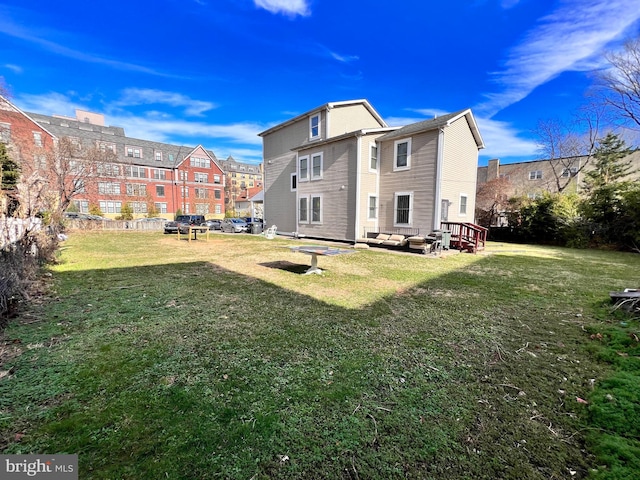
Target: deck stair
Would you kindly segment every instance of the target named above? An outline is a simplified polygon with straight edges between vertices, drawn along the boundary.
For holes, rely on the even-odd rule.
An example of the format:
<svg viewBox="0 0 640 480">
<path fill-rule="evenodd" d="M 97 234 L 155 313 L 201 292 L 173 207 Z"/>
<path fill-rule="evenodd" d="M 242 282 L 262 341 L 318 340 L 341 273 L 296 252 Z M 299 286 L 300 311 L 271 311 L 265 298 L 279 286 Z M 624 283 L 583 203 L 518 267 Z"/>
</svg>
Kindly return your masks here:
<svg viewBox="0 0 640 480">
<path fill-rule="evenodd" d="M 488 232 L 488 229 L 479 225 L 468 222 L 441 222 L 441 229 L 451 231 L 450 247 L 456 249 L 465 250 L 471 253 L 476 253 L 479 251 L 484 250 Z"/>
</svg>

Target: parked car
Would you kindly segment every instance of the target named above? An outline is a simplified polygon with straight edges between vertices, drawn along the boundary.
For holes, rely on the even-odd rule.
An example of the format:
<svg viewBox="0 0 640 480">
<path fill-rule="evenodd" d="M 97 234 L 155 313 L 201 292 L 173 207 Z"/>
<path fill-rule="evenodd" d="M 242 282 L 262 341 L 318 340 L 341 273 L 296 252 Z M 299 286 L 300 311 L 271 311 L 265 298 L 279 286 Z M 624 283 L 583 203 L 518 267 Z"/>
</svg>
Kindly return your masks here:
<svg viewBox="0 0 640 480">
<path fill-rule="evenodd" d="M 140 218 L 135 221 L 138 222 L 145 222 L 143 223 L 150 222 L 166 222 L 167 220 L 166 218 L 158 217 L 153 217 L 147 218 L 149 217 L 143 217 L 145 218 Z"/>
<path fill-rule="evenodd" d="M 206 220 L 205 224 L 208 226 L 209 230 L 220 230 L 221 228 L 221 222 L 220 220 L 212 219 L 210 220 Z"/>
<path fill-rule="evenodd" d="M 234 233 L 245 233 L 249 231 L 249 225 L 243 220 L 239 218 L 226 218 L 221 221 L 221 229 L 223 232 Z"/>
<path fill-rule="evenodd" d="M 188 233 L 188 226 L 201 226 L 205 224 L 205 219 L 204 215 L 178 215 L 174 221 L 169 221 L 165 223 L 164 228 L 164 233 L 166 234 L 173 233 L 177 233 L 179 229 L 181 233 Z"/>
</svg>

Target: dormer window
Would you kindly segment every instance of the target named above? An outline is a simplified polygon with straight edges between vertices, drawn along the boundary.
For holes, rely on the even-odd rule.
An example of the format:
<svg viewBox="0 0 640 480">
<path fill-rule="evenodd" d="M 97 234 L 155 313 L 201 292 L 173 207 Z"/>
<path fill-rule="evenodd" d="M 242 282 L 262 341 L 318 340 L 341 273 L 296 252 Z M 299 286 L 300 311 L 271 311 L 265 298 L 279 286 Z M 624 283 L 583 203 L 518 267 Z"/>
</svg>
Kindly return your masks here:
<svg viewBox="0 0 640 480">
<path fill-rule="evenodd" d="M 320 135 L 320 114 L 310 117 L 310 133 L 309 135 L 310 139 L 318 138 Z"/>
</svg>

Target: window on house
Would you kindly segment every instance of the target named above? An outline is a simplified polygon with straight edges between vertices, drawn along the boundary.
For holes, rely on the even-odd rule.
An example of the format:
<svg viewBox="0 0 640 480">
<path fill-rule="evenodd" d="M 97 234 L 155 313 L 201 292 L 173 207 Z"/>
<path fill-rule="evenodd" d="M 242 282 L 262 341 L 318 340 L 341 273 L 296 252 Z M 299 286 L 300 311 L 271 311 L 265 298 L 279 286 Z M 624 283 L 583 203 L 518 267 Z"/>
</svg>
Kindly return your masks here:
<svg viewBox="0 0 640 480">
<path fill-rule="evenodd" d="M 42 170 L 46 169 L 47 165 L 46 155 L 34 155 L 34 164 L 36 168 Z"/>
<path fill-rule="evenodd" d="M 84 180 L 80 179 L 77 179 L 73 181 L 75 194 L 76 193 L 85 193 L 86 191 L 86 186 Z"/>
<path fill-rule="evenodd" d="M 34 131 L 33 134 L 34 142 L 35 146 L 40 147 L 42 147 L 43 146 L 42 141 L 42 136 L 41 132 Z"/>
<path fill-rule="evenodd" d="M 209 213 L 209 204 L 205 203 L 196 203 L 195 206 L 196 214 L 205 215 Z"/>
<path fill-rule="evenodd" d="M 308 214 L 308 198 L 306 197 L 301 197 L 299 198 L 299 202 L 298 217 L 299 223 L 308 223 L 309 219 Z"/>
<path fill-rule="evenodd" d="M 146 168 L 142 167 L 134 166 L 126 166 L 125 169 L 125 175 L 129 177 L 140 178 L 146 178 Z"/>
<path fill-rule="evenodd" d="M 369 195 L 368 215 L 368 219 L 371 220 L 377 219 L 378 213 L 378 200 L 377 196 L 373 195 Z"/>
<path fill-rule="evenodd" d="M 72 202 L 76 207 L 79 213 L 89 213 L 89 202 L 86 200 L 73 200 Z"/>
<path fill-rule="evenodd" d="M 309 135 L 311 139 L 319 137 L 320 133 L 320 114 L 310 117 L 310 133 Z"/>
<path fill-rule="evenodd" d="M 210 168 L 210 161 L 208 158 L 196 157 L 192 157 L 191 156 L 190 161 L 191 166 L 195 167 L 204 168 Z"/>
<path fill-rule="evenodd" d="M 134 213 L 142 214 L 147 213 L 147 206 L 146 202 L 131 202 L 131 206 Z"/>
<path fill-rule="evenodd" d="M 196 172 L 194 174 L 194 181 L 198 183 L 207 183 L 208 181 L 208 174 Z"/>
<path fill-rule="evenodd" d="M 169 155 L 168 153 L 168 160 L 171 162 L 173 162 L 174 158 L 174 154 L 170 153 Z"/>
<path fill-rule="evenodd" d="M 157 212 L 161 214 L 166 214 L 167 212 L 167 203 L 163 202 L 155 202 L 154 205 Z"/>
<path fill-rule="evenodd" d="M 297 177 L 296 173 L 292 173 L 291 176 L 290 190 L 291 192 L 295 192 L 297 189 Z"/>
<path fill-rule="evenodd" d="M 322 154 L 317 154 L 312 156 L 312 162 L 311 179 L 313 180 L 322 179 L 322 167 L 323 159 Z"/>
<path fill-rule="evenodd" d="M 207 197 L 207 190 L 203 188 L 195 188 L 195 194 L 196 198 L 201 199 L 206 199 Z"/>
<path fill-rule="evenodd" d="M 127 183 L 126 186 L 126 192 L 128 196 L 146 196 L 146 184 L 135 184 Z"/>
<path fill-rule="evenodd" d="M 138 158 L 142 158 L 141 148 L 137 147 L 126 147 L 126 152 L 128 157 Z"/>
<path fill-rule="evenodd" d="M 575 176 L 577 174 L 578 168 L 576 167 L 571 167 L 569 168 L 564 168 L 561 175 L 562 178 L 566 178 Z"/>
<path fill-rule="evenodd" d="M 541 179 L 543 178 L 541 170 L 536 170 L 534 171 L 530 171 L 529 174 L 529 180 Z"/>
<path fill-rule="evenodd" d="M 394 143 L 394 170 L 405 170 L 410 168 L 411 164 L 411 140 L 410 139 L 406 140 L 399 140 Z"/>
<path fill-rule="evenodd" d="M 156 185 L 156 196 L 160 197 L 164 197 L 165 195 L 165 186 L 163 185 Z"/>
<path fill-rule="evenodd" d="M 394 225 L 411 225 L 412 219 L 412 198 L 413 194 L 410 192 L 401 192 L 395 194 L 394 211 L 395 209 L 395 220 Z"/>
<path fill-rule="evenodd" d="M 155 154 L 155 160 L 158 161 L 162 161 L 163 157 L 163 155 L 161 151 L 156 151 Z"/>
<path fill-rule="evenodd" d="M 221 176 L 218 174 L 214 174 L 213 179 L 214 177 L 214 184 L 220 184 L 221 182 Z"/>
<path fill-rule="evenodd" d="M 119 195 L 121 192 L 121 187 L 120 183 L 114 182 L 98 182 L 98 190 L 99 194 L 108 195 Z"/>
<path fill-rule="evenodd" d="M 220 214 L 221 212 L 221 206 L 220 204 L 216 204 L 215 207 L 215 212 L 216 214 Z"/>
<path fill-rule="evenodd" d="M 179 173 L 179 180 L 182 181 L 188 181 L 188 172 L 186 171 L 180 170 Z"/>
<path fill-rule="evenodd" d="M 189 196 L 189 187 L 186 187 L 182 186 L 181 189 L 181 197 L 184 198 L 188 198 Z"/>
<path fill-rule="evenodd" d="M 378 150 L 377 145 L 372 144 L 370 148 L 370 164 L 369 168 L 373 171 L 377 171 L 378 167 Z"/>
<path fill-rule="evenodd" d="M 301 157 L 299 160 L 299 168 L 298 177 L 299 181 L 307 181 L 308 179 L 308 157 Z"/>
<path fill-rule="evenodd" d="M 459 215 L 466 215 L 467 213 L 467 206 L 468 196 L 465 194 L 461 194 L 460 196 Z"/>
<path fill-rule="evenodd" d="M 311 195 L 311 223 L 322 223 L 322 210 L 321 206 L 322 202 L 321 196 L 317 196 Z"/>
<path fill-rule="evenodd" d="M 96 169 L 99 176 L 108 177 L 116 177 L 120 175 L 120 166 L 112 164 L 98 164 Z"/>
<path fill-rule="evenodd" d="M 221 190 L 217 189 L 215 189 L 214 192 L 214 198 L 217 199 L 221 199 Z"/>
<path fill-rule="evenodd" d="M 153 169 L 153 179 L 160 180 L 166 180 L 166 171 L 164 170 L 157 169 Z"/>
<path fill-rule="evenodd" d="M 121 213 L 121 202 L 117 201 L 118 202 L 108 201 L 101 201 L 100 200 L 99 205 L 101 212 L 106 213 Z"/>
</svg>

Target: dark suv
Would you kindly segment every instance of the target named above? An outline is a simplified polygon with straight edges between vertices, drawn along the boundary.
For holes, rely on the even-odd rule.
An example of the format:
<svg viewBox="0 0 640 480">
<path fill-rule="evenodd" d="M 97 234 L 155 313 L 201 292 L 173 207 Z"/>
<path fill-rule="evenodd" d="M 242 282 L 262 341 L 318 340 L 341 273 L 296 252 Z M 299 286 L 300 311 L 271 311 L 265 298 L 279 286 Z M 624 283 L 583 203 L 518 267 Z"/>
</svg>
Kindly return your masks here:
<svg viewBox="0 0 640 480">
<path fill-rule="evenodd" d="M 180 233 L 188 233 L 188 226 L 200 226 L 205 224 L 205 219 L 204 215 L 178 215 L 174 221 L 165 222 L 164 231 L 165 234 L 173 233 L 177 233 L 178 229 L 180 229 Z"/>
</svg>

